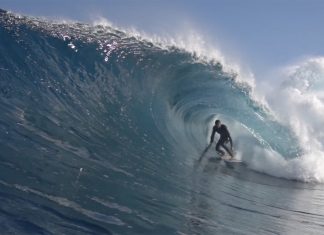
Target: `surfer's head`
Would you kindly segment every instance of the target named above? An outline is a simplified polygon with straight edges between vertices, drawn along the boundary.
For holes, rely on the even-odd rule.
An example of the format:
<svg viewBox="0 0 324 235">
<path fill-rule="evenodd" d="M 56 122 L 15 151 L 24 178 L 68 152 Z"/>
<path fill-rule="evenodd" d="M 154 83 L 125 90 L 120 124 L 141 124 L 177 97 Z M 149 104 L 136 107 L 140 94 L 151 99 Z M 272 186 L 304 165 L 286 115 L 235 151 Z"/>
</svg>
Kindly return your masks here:
<svg viewBox="0 0 324 235">
<path fill-rule="evenodd" d="M 220 120 L 216 120 L 215 123 L 215 125 L 218 129 L 220 127 L 221 123 L 221 121 Z"/>
</svg>

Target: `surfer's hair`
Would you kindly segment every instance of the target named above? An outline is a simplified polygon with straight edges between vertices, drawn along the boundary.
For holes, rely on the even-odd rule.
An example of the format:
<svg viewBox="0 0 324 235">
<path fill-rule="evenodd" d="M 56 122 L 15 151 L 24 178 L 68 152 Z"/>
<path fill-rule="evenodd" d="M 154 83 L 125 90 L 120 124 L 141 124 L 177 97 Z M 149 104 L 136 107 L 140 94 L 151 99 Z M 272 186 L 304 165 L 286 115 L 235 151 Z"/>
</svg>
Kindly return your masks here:
<svg viewBox="0 0 324 235">
<path fill-rule="evenodd" d="M 217 120 L 216 119 L 215 124 L 220 123 L 220 120 Z"/>
</svg>

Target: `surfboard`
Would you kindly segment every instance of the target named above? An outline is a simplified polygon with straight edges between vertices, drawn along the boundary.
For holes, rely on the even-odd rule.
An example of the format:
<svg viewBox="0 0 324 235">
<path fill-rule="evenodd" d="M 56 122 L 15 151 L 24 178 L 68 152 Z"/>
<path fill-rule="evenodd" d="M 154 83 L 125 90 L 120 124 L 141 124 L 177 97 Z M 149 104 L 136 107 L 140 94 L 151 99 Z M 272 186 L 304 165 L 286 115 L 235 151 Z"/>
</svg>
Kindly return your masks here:
<svg viewBox="0 0 324 235">
<path fill-rule="evenodd" d="M 233 158 L 230 156 L 226 154 L 226 155 L 218 157 L 220 158 L 220 159 L 225 161 L 227 163 L 242 163 L 242 160 L 236 159 L 235 157 Z"/>
<path fill-rule="evenodd" d="M 242 161 L 238 159 L 233 158 L 231 159 L 223 159 L 225 162 L 230 163 L 242 163 Z"/>
<path fill-rule="evenodd" d="M 221 158 L 224 162 L 226 166 L 232 169 L 237 168 L 235 167 L 239 167 L 245 164 L 244 163 L 244 162 L 238 159 L 234 158 L 230 157 L 232 156 L 226 155 L 225 156 L 221 156 Z"/>
</svg>

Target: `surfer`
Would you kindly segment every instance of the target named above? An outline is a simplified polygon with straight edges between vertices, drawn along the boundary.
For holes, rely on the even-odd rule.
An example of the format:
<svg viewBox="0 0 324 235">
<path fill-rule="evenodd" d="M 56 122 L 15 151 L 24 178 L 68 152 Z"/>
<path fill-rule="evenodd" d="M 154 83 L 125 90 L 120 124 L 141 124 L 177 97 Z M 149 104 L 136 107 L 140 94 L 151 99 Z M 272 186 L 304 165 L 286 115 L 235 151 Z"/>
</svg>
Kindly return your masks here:
<svg viewBox="0 0 324 235">
<path fill-rule="evenodd" d="M 216 132 L 220 135 L 220 137 L 216 145 L 216 152 L 223 156 L 225 153 L 224 151 L 219 148 L 222 147 L 223 147 L 232 158 L 234 157 L 232 151 L 233 144 L 232 143 L 232 139 L 226 125 L 223 124 L 222 125 L 220 120 L 216 120 L 215 123 L 214 127 L 213 125 L 213 130 L 211 136 L 210 144 L 214 141 L 214 137 Z M 225 145 L 229 140 L 231 147 L 231 152 L 226 145 Z"/>
</svg>

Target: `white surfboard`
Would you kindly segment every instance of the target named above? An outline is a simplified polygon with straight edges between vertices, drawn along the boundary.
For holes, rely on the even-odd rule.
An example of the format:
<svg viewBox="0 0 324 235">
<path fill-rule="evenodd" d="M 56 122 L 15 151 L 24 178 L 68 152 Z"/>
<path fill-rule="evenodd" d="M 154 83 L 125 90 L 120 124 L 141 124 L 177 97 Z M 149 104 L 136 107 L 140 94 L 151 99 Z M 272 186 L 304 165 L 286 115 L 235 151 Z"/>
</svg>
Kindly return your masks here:
<svg viewBox="0 0 324 235">
<path fill-rule="evenodd" d="M 236 157 L 233 158 L 229 155 L 225 154 L 224 156 L 220 156 L 220 159 L 224 160 L 226 163 L 242 163 L 242 161 L 238 159 L 234 158 Z"/>
<path fill-rule="evenodd" d="M 242 160 L 237 159 L 233 158 L 229 159 L 223 159 L 225 162 L 230 163 L 242 163 Z"/>
</svg>

